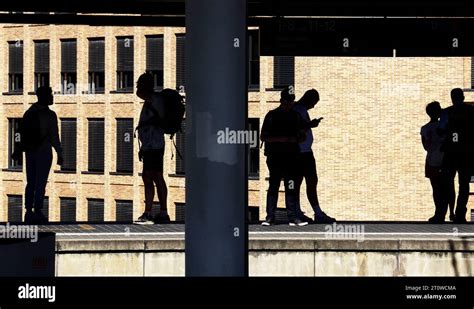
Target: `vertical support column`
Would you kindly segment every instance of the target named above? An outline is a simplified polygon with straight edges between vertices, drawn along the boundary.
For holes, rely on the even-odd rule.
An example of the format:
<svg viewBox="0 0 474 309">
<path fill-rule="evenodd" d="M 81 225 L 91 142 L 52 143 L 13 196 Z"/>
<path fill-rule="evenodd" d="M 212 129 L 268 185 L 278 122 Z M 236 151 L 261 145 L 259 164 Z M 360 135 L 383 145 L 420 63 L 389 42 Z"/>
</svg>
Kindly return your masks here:
<svg viewBox="0 0 474 309">
<path fill-rule="evenodd" d="M 237 139 L 222 138 L 246 129 L 247 109 L 247 99 L 246 0 L 186 0 L 186 154 L 186 223 L 185 256 L 186 276 L 248 276 L 248 235 L 246 223 L 247 209 L 247 171 L 246 146 Z"/>
</svg>

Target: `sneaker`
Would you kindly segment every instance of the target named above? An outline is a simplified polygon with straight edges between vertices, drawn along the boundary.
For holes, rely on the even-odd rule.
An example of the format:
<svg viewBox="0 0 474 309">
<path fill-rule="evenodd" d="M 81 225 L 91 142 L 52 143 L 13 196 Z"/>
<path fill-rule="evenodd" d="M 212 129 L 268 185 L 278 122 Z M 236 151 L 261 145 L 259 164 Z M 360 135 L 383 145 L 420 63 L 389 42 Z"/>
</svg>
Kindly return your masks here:
<svg viewBox="0 0 474 309">
<path fill-rule="evenodd" d="M 166 213 L 160 213 L 156 215 L 153 220 L 155 224 L 166 224 L 171 222 L 170 219 L 169 215 Z"/>
<path fill-rule="evenodd" d="M 428 222 L 432 224 L 441 224 L 445 222 L 444 218 L 441 218 L 435 215 L 436 216 L 434 216 L 430 218 L 429 218 Z"/>
<path fill-rule="evenodd" d="M 35 222 L 34 221 L 34 212 L 30 209 L 28 209 L 25 214 L 24 218 L 24 222 L 28 224 Z"/>
<path fill-rule="evenodd" d="M 267 219 L 260 224 L 263 226 L 270 226 L 275 224 L 275 223 L 274 219 Z"/>
<path fill-rule="evenodd" d="M 150 225 L 154 224 L 154 222 L 150 214 L 145 212 L 134 222 L 134 224 L 143 225 Z"/>
<path fill-rule="evenodd" d="M 33 214 L 31 223 L 37 224 L 39 225 L 48 223 L 48 218 L 44 215 L 40 209 L 36 209 Z"/>
<path fill-rule="evenodd" d="M 304 221 L 300 219 L 293 219 L 295 220 L 291 220 L 289 223 L 290 226 L 303 226 L 308 225 L 308 222 Z"/>
<path fill-rule="evenodd" d="M 315 216 L 314 223 L 323 223 L 327 224 L 328 223 L 332 223 L 336 222 L 336 219 L 329 216 L 323 212 L 322 213 L 322 214 L 318 216 Z"/>
<path fill-rule="evenodd" d="M 459 219 L 456 215 L 456 217 L 453 221 L 453 223 L 457 223 L 455 224 L 462 223 L 467 223 L 467 221 L 465 217 L 459 217 Z"/>
<path fill-rule="evenodd" d="M 453 222 L 457 219 L 456 218 L 455 214 L 451 214 L 450 213 L 449 220 Z"/>
<path fill-rule="evenodd" d="M 304 214 L 303 213 L 300 217 L 302 221 L 305 221 L 309 223 L 310 224 L 312 224 L 316 222 L 311 218 L 307 216 Z"/>
</svg>

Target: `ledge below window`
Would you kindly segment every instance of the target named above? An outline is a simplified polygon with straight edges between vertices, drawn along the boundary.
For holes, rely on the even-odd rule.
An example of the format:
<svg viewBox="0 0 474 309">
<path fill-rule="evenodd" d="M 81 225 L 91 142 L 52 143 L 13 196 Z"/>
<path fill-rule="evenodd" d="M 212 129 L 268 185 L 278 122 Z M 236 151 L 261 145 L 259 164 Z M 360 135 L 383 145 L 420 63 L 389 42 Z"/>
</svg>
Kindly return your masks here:
<svg viewBox="0 0 474 309">
<path fill-rule="evenodd" d="M 265 91 L 272 92 L 280 92 L 286 88 L 284 87 L 275 87 L 277 88 L 273 87 L 275 88 L 265 88 Z"/>
<path fill-rule="evenodd" d="M 466 88 L 462 90 L 465 92 L 474 92 L 474 88 Z"/>
<path fill-rule="evenodd" d="M 169 177 L 178 178 L 184 178 L 187 176 L 184 174 L 168 174 Z"/>
<path fill-rule="evenodd" d="M 24 171 L 21 169 L 5 168 L 1 170 L 4 172 L 17 172 L 21 173 Z"/>
<path fill-rule="evenodd" d="M 68 170 L 55 170 L 54 173 L 63 174 L 76 174 L 77 172 L 78 171 Z"/>
<path fill-rule="evenodd" d="M 133 176 L 133 172 L 110 172 L 109 175 L 118 176 Z"/>
<path fill-rule="evenodd" d="M 7 96 L 19 95 L 23 95 L 23 91 L 18 91 L 20 92 L 3 92 L 2 95 Z"/>
<path fill-rule="evenodd" d="M 112 94 L 132 94 L 134 93 L 133 89 L 131 90 L 113 90 L 108 93 Z"/>
<path fill-rule="evenodd" d="M 104 175 L 104 171 L 82 171 L 81 174 L 88 175 Z"/>
</svg>

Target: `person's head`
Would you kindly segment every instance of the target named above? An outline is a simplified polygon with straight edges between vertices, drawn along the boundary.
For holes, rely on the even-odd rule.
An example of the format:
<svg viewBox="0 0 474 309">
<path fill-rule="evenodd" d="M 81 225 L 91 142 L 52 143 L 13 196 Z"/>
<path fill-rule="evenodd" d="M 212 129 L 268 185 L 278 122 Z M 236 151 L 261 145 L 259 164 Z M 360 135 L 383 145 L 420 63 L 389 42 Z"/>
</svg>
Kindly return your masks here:
<svg viewBox="0 0 474 309">
<path fill-rule="evenodd" d="M 465 99 L 463 90 L 460 88 L 453 88 L 451 92 L 451 97 L 453 105 L 457 104 L 461 104 L 464 102 L 464 98 Z"/>
<path fill-rule="evenodd" d="M 314 106 L 318 103 L 320 98 L 319 95 L 318 91 L 314 89 L 309 89 L 311 90 L 307 90 L 301 98 L 300 97 L 299 103 L 305 106 L 308 110 L 314 108 Z"/>
<path fill-rule="evenodd" d="M 286 110 L 292 109 L 291 108 L 295 100 L 295 96 L 291 87 L 288 87 L 281 91 L 280 96 L 281 96 L 280 99 L 281 107 L 282 107 Z"/>
<path fill-rule="evenodd" d="M 137 85 L 137 93 L 136 91 L 137 96 L 144 100 L 147 100 L 154 92 L 154 79 L 152 74 L 148 73 L 144 73 L 138 78 Z"/>
<path fill-rule="evenodd" d="M 44 105 L 52 105 L 53 103 L 53 96 L 51 87 L 45 86 L 39 86 L 36 91 L 36 95 L 38 99 L 38 103 Z"/>
<path fill-rule="evenodd" d="M 430 120 L 436 120 L 441 116 L 441 112 L 442 110 L 439 102 L 435 101 L 433 101 L 426 106 L 426 111 L 427 115 L 432 119 Z"/>
</svg>

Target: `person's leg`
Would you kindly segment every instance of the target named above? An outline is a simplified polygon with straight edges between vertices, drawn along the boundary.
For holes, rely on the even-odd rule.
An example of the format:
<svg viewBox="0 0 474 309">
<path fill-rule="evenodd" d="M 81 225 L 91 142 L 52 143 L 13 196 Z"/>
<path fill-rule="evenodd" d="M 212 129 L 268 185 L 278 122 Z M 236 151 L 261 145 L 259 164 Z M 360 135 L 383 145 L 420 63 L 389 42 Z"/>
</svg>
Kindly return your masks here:
<svg viewBox="0 0 474 309">
<path fill-rule="evenodd" d="M 266 220 L 275 220 L 275 212 L 277 207 L 278 197 L 278 193 L 282 176 L 282 172 L 281 168 L 277 165 L 277 159 L 273 156 L 267 156 L 267 164 L 269 171 L 269 187 L 267 193 L 267 197 L 266 214 L 267 212 Z"/>
<path fill-rule="evenodd" d="M 301 219 L 297 212 L 297 196 L 299 192 L 297 190 L 299 178 L 298 168 L 296 162 L 297 158 L 295 157 L 288 156 L 286 161 L 281 161 L 281 167 L 283 171 L 283 175 L 285 188 L 285 202 L 289 221 L 292 222 L 296 219 Z"/>
<path fill-rule="evenodd" d="M 144 170 L 142 174 L 142 179 L 144 184 L 145 202 L 145 213 L 150 214 L 152 210 L 153 201 L 155 192 L 154 184 L 153 179 L 153 171 L 145 170 Z"/>
<path fill-rule="evenodd" d="M 26 175 L 27 183 L 25 189 L 25 207 L 27 211 L 32 211 L 34 204 L 34 195 L 36 184 L 36 158 L 33 153 L 28 152 L 25 154 L 26 166 Z"/>
<path fill-rule="evenodd" d="M 471 170 L 468 168 L 458 168 L 458 173 L 459 191 L 458 196 L 455 217 L 456 215 L 456 221 L 465 221 L 465 218 L 467 210 L 467 204 L 469 197 L 469 191 L 471 176 Z"/>
<path fill-rule="evenodd" d="M 446 196 L 449 207 L 450 217 L 451 220 L 454 220 L 455 216 L 455 208 L 456 194 L 454 178 L 452 178 L 452 179 L 447 185 L 446 190 Z"/>
<path fill-rule="evenodd" d="M 317 192 L 318 177 L 317 173 L 316 164 L 313 153 L 307 153 L 304 158 L 305 162 L 305 176 L 307 197 L 314 212 L 316 217 L 322 216 L 322 211 L 320 207 Z"/>
<path fill-rule="evenodd" d="M 52 165 L 52 161 L 53 157 L 51 149 L 41 151 L 37 153 L 36 172 L 36 180 L 34 202 L 34 206 L 35 212 L 39 212 L 43 207 L 45 191 L 50 170 Z"/>
<path fill-rule="evenodd" d="M 296 201 L 295 200 L 296 205 L 296 215 L 300 218 L 301 218 L 305 215 L 304 214 L 301 209 L 301 205 L 300 194 L 301 186 L 304 178 L 303 174 L 304 168 L 305 170 L 304 162 L 302 159 L 302 154 L 300 153 L 297 158 L 296 160 L 297 172 L 295 184 L 296 197 L 295 195 Z"/>
<path fill-rule="evenodd" d="M 436 210 L 434 218 L 437 220 L 441 220 L 444 221 L 448 207 L 448 200 L 450 195 L 452 194 L 450 185 L 453 183 L 456 174 L 456 170 L 450 167 L 446 167 L 441 170 L 440 177 L 441 194 L 439 207 L 436 207 Z"/>
<path fill-rule="evenodd" d="M 157 190 L 157 192 L 160 204 L 160 212 L 166 214 L 167 214 L 167 197 L 168 193 L 166 183 L 163 176 L 163 173 L 159 171 L 154 171 L 153 174 L 153 180 L 156 186 Z"/>
<path fill-rule="evenodd" d="M 430 179 L 429 177 L 432 188 L 433 199 L 435 207 L 435 213 L 440 212 L 443 206 L 443 205 L 442 184 L 440 175 L 436 176 L 437 175 L 433 175 Z M 437 210 L 440 209 L 440 211 Z"/>
</svg>

